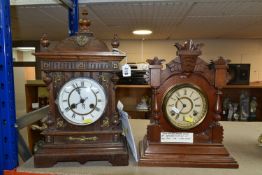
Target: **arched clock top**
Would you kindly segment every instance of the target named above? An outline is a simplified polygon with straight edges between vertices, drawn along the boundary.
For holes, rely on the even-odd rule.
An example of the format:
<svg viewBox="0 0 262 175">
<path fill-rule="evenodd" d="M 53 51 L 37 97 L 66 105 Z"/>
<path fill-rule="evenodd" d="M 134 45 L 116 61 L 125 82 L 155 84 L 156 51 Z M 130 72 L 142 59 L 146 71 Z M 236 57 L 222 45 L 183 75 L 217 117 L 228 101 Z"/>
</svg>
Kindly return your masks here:
<svg viewBox="0 0 262 175">
<path fill-rule="evenodd" d="M 163 69 L 163 60 L 156 57 L 147 61 L 149 64 L 149 71 L 145 76 L 152 88 L 150 123 L 147 128 L 147 134 L 140 143 L 140 158 L 139 165 L 144 166 L 172 166 L 205 167 L 238 168 L 237 162 L 231 157 L 222 143 L 223 139 L 223 128 L 219 123 L 221 111 L 221 99 L 222 93 L 221 89 L 226 83 L 227 79 L 227 60 L 221 57 L 208 63 L 200 58 L 202 44 L 194 43 L 191 39 L 182 44 L 176 43 L 175 46 L 177 49 L 177 56 L 167 64 L 165 69 Z M 184 141 L 185 135 L 190 141 Z M 172 161 L 166 163 L 167 159 Z M 201 150 L 195 151 L 201 147 Z"/>
<path fill-rule="evenodd" d="M 150 66 L 151 71 L 158 71 L 161 75 L 161 79 L 159 79 L 160 83 L 161 84 L 174 75 L 179 75 L 184 78 L 188 77 L 192 74 L 198 75 L 206 79 L 211 85 L 215 85 L 220 87 L 225 85 L 227 81 L 228 77 L 227 72 L 227 63 L 229 62 L 222 57 L 220 57 L 216 60 L 209 63 L 205 61 L 199 57 L 202 53 L 201 48 L 204 45 L 201 43 L 194 43 L 191 39 L 182 44 L 177 43 L 173 45 L 177 48 L 177 56 L 168 63 L 166 65 L 166 69 L 162 70 L 162 66 L 164 60 L 156 57 L 152 59 L 147 60 Z M 149 82 L 153 82 L 148 78 L 146 77 Z M 218 78 L 222 76 L 220 74 L 224 75 L 222 78 Z M 154 79 L 157 79 L 157 77 L 154 76 Z M 161 70 L 156 70 L 160 68 Z M 154 82 L 156 81 L 158 80 L 154 80 Z"/>
</svg>

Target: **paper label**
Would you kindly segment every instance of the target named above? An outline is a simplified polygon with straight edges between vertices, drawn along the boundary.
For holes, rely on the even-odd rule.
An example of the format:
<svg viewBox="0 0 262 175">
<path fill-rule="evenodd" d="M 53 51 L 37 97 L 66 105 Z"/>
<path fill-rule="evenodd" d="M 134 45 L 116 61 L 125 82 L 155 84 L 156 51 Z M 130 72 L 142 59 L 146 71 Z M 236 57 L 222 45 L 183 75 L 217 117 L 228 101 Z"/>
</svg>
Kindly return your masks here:
<svg viewBox="0 0 262 175">
<path fill-rule="evenodd" d="M 88 118 L 84 120 L 83 123 L 88 124 L 93 123 L 93 120 L 92 119 L 88 119 Z"/>
<path fill-rule="evenodd" d="M 186 116 L 185 118 L 185 122 L 186 121 L 190 123 L 193 123 L 194 121 L 193 117 L 189 116 Z"/>
<path fill-rule="evenodd" d="M 175 106 L 170 109 L 177 114 L 181 113 L 180 112 L 179 108 L 178 110 Z"/>
<path fill-rule="evenodd" d="M 122 66 L 122 73 L 123 77 L 130 77 L 131 75 L 131 67 L 127 64 L 126 64 Z"/>
<path fill-rule="evenodd" d="M 193 133 L 179 132 L 161 132 L 161 142 L 166 143 L 193 143 Z"/>
<path fill-rule="evenodd" d="M 39 107 L 39 103 L 32 103 L 32 108 L 34 109 L 38 109 Z"/>
</svg>

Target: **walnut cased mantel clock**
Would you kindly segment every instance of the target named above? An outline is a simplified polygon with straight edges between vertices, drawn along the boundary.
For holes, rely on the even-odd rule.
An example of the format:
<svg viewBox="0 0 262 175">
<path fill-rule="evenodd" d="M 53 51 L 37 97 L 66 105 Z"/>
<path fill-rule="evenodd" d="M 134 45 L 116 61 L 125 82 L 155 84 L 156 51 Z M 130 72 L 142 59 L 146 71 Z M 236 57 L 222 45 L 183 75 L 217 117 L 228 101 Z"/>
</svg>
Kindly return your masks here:
<svg viewBox="0 0 262 175">
<path fill-rule="evenodd" d="M 177 49 L 177 57 L 171 61 L 166 65 L 166 69 L 162 70 L 162 64 L 163 60 L 156 58 L 148 60 L 149 66 L 149 73 L 147 78 L 152 88 L 152 106 L 151 121 L 147 128 L 147 133 L 143 140 L 139 143 L 140 149 L 140 155 L 139 166 L 170 166 L 195 167 L 237 168 L 238 164 L 229 154 L 222 143 L 223 139 L 223 127 L 219 124 L 221 108 L 221 88 L 227 83 L 227 62 L 221 57 L 211 64 L 207 63 L 200 58 L 201 52 L 200 48 L 201 44 L 194 44 L 191 40 L 186 42 L 182 45 L 177 43 L 175 45 Z"/>
<path fill-rule="evenodd" d="M 46 123 L 48 127 L 43 132 L 45 139 L 45 143 L 41 149 L 34 155 L 34 163 L 35 167 L 50 167 L 58 162 L 73 161 L 84 163 L 87 161 L 108 161 L 113 165 L 128 165 L 128 151 L 125 137 L 122 134 L 122 128 L 116 107 L 115 96 L 115 86 L 119 78 L 117 74 L 119 70 L 118 63 L 126 56 L 116 51 L 110 52 L 105 44 L 96 39 L 88 29 L 90 22 L 86 19 L 87 12 L 83 12 L 83 19 L 79 21 L 80 31 L 75 36 L 71 36 L 60 42 L 53 48 L 47 49 L 49 42 L 46 36 L 42 37 L 41 42 L 44 47 L 44 51 L 35 53 L 36 57 L 40 60 L 43 79 L 49 89 L 50 109 Z M 118 47 L 119 43 L 115 36 L 112 44 L 113 48 Z"/>
</svg>

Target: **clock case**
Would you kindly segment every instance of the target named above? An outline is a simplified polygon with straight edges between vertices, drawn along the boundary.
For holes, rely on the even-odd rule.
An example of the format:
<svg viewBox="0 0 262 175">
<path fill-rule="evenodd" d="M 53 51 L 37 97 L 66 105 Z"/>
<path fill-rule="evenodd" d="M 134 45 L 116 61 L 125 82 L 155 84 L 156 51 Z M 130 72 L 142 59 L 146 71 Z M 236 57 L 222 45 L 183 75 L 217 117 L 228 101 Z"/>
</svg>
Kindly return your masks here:
<svg viewBox="0 0 262 175">
<path fill-rule="evenodd" d="M 43 47 L 43 52 L 34 53 L 39 60 L 44 82 L 47 86 L 49 93 L 49 111 L 46 123 L 48 127 L 42 133 L 45 138 L 45 144 L 38 150 L 34 156 L 34 163 L 35 167 L 50 167 L 54 165 L 58 162 L 76 161 L 82 164 L 88 161 L 108 161 L 114 166 L 119 166 L 128 165 L 129 158 L 126 139 L 122 134 L 122 128 L 118 113 L 116 109 L 116 103 L 115 90 L 118 79 L 117 73 L 119 72 L 119 62 L 126 56 L 116 51 L 119 44 L 116 35 L 112 42 L 113 52 L 109 51 L 106 45 L 95 38 L 93 33 L 89 32 L 88 28 L 90 21 L 83 17 L 80 24 L 80 32 L 65 39 L 52 48 L 48 48 L 49 42 L 46 35 L 42 36 L 41 43 Z M 64 84 L 70 80 L 79 77 L 87 77 L 95 80 L 105 89 L 108 101 L 107 105 L 103 114 L 97 121 L 89 125 L 82 126 L 70 124 L 60 115 L 56 101 L 59 91 Z M 83 14 L 83 16 L 88 14 Z"/>
<path fill-rule="evenodd" d="M 177 50 L 177 57 L 171 61 L 166 65 L 166 69 L 163 70 L 162 60 L 156 57 L 152 60 L 148 60 L 149 66 L 149 72 L 146 78 L 152 88 L 152 106 L 151 121 L 147 128 L 147 133 L 144 138 L 139 144 L 140 157 L 139 164 L 141 166 L 168 166 L 191 167 L 204 167 L 227 168 L 237 168 L 238 166 L 237 162 L 231 157 L 222 143 L 223 139 L 223 127 L 219 124 L 221 109 L 221 88 L 226 84 L 228 77 L 227 68 L 227 62 L 221 57 L 209 64 L 200 58 L 201 52 L 200 48 L 201 44 L 195 44 L 191 40 L 186 42 L 182 45 L 178 43 L 175 44 Z M 187 130 L 183 130 L 175 127 L 171 124 L 165 116 L 162 106 L 165 95 L 170 89 L 171 87 L 182 84 L 191 84 L 200 88 L 206 95 L 208 99 L 208 111 L 203 121 L 195 127 Z M 193 133 L 193 144 L 179 143 L 161 143 L 160 139 L 161 132 L 186 132 Z"/>
</svg>

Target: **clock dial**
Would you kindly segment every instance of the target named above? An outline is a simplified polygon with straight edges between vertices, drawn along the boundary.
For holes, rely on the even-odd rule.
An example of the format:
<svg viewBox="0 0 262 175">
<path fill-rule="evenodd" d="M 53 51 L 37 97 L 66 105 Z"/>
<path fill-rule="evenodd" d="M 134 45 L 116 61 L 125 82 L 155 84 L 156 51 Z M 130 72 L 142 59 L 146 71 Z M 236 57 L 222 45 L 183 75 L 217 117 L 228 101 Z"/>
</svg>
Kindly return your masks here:
<svg viewBox="0 0 262 175">
<path fill-rule="evenodd" d="M 86 78 L 79 78 L 68 81 L 62 88 L 59 93 L 58 98 L 58 106 L 60 113 L 69 123 L 77 125 L 88 125 L 93 123 L 101 117 L 104 112 L 107 102 L 106 94 L 103 87 L 99 83 L 92 79 Z"/>
<path fill-rule="evenodd" d="M 204 119 L 206 115 L 208 107 L 208 101 L 206 97 L 202 91 L 197 87 L 190 84 L 183 84 L 181 85 L 175 86 L 169 90 L 166 94 L 164 98 L 163 105 L 163 110 L 165 114 L 167 119 L 169 120 L 172 125 L 180 129 L 190 129 L 195 127 L 201 123 Z"/>
</svg>

